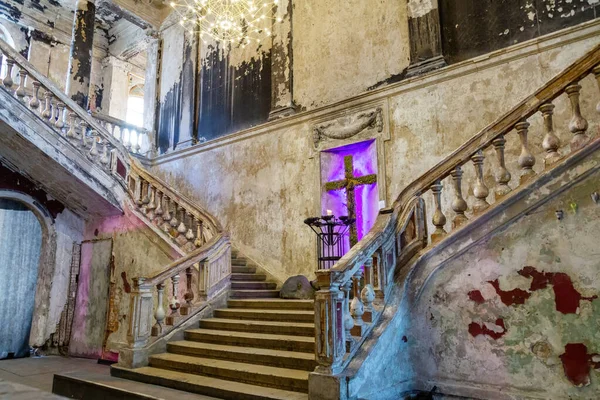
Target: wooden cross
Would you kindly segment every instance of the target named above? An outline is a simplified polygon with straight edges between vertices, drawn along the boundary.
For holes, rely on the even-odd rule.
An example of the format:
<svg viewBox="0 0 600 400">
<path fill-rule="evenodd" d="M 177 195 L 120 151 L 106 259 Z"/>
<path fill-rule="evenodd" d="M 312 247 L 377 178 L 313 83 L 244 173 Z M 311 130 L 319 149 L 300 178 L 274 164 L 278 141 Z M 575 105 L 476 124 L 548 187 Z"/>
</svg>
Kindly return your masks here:
<svg viewBox="0 0 600 400">
<path fill-rule="evenodd" d="M 356 186 L 372 184 L 377 182 L 377 175 L 373 174 L 357 177 L 353 175 L 353 155 L 344 156 L 345 179 L 337 181 L 327 182 L 325 185 L 325 191 L 340 190 L 346 189 L 347 201 L 348 217 L 352 219 L 356 219 L 355 190 Z M 352 248 L 358 241 L 357 234 L 356 222 L 350 226 L 350 244 Z"/>
</svg>

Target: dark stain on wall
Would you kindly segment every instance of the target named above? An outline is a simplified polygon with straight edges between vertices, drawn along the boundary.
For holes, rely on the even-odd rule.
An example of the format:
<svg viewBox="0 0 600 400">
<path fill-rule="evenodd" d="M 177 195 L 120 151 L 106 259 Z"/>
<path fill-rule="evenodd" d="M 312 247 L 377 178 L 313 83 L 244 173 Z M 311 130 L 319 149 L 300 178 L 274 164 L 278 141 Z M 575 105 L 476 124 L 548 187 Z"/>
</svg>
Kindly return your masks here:
<svg viewBox="0 0 600 400">
<path fill-rule="evenodd" d="M 600 368 L 600 363 L 593 361 L 593 357 L 598 355 L 596 354 L 588 354 L 588 350 L 586 345 L 582 343 L 570 343 L 565 346 L 565 352 L 560 357 L 566 377 L 576 386 L 584 386 L 590 384 L 590 370 L 592 367 L 596 369 Z"/>
<path fill-rule="evenodd" d="M 19 0 L 10 2 L 4 1 L 0 1 L 0 14 L 10 21 L 14 22 L 18 22 L 21 18 L 22 14 L 20 10 L 17 6 L 11 3 L 16 3 L 22 5 L 24 4 L 24 0 Z"/>
<path fill-rule="evenodd" d="M 59 3 L 57 0 L 47 0 L 50 5 L 57 7 L 61 7 L 60 1 Z"/>
<path fill-rule="evenodd" d="M 498 279 L 487 282 L 492 285 L 503 303 L 508 306 L 522 304 L 526 303 L 525 302 L 531 295 L 530 293 L 524 290 L 518 288 L 508 291 L 504 291 L 500 288 Z"/>
<path fill-rule="evenodd" d="M 102 107 L 103 96 L 104 88 L 104 84 L 99 85 L 101 86 L 96 85 L 94 91 L 94 96 L 95 100 L 94 105 L 96 109 L 100 110 Z"/>
<path fill-rule="evenodd" d="M 586 0 L 439 0 L 443 53 L 447 62 L 454 63 L 518 43 L 596 18 L 600 10 L 600 6 L 590 3 Z"/>
<path fill-rule="evenodd" d="M 481 335 L 488 336 L 495 340 L 497 340 L 506 334 L 507 330 L 503 318 L 499 318 L 495 321 L 495 325 L 499 327 L 498 331 L 488 328 L 484 323 L 480 324 L 474 322 L 470 323 L 468 329 L 470 334 L 474 337 Z M 500 332 L 499 329 L 503 329 Z"/>
<path fill-rule="evenodd" d="M 21 192 L 27 194 L 36 199 L 39 203 L 45 207 L 54 219 L 65 209 L 65 206 L 57 200 L 49 199 L 47 193 L 43 190 L 37 187 L 33 182 L 21 175 L 11 170 L 0 164 L 0 189 L 6 189 Z"/>
<path fill-rule="evenodd" d="M 157 145 L 160 153 L 165 153 L 169 148 L 172 143 L 171 137 L 175 132 L 179 132 L 181 119 L 181 75 L 177 82 L 169 91 L 165 97 L 163 102 L 160 103 L 160 111 L 158 131 L 158 141 Z"/>
<path fill-rule="evenodd" d="M 30 5 L 35 9 L 43 13 L 47 8 L 46 6 L 42 5 L 40 0 L 30 0 Z"/>
<path fill-rule="evenodd" d="M 44 43 L 50 46 L 54 46 L 58 43 L 56 39 L 56 38 L 36 29 L 35 29 L 31 31 L 31 37 L 36 41 Z"/>
<path fill-rule="evenodd" d="M 236 66 L 230 65 L 229 58 L 218 45 L 209 49 L 209 51 L 203 58 L 198 82 L 200 97 L 198 105 L 198 140 L 203 141 L 208 141 L 230 133 L 262 123 L 268 120 L 271 104 L 271 52 L 259 51 L 259 56 Z"/>
<path fill-rule="evenodd" d="M 123 271 L 122 273 L 121 271 L 121 276 L 123 283 L 123 288 L 126 294 L 127 293 L 131 293 L 131 286 L 127 278 L 127 275 L 125 271 Z"/>
<path fill-rule="evenodd" d="M 89 92 L 89 82 L 91 74 L 93 41 L 95 17 L 95 5 L 91 2 L 87 2 L 87 9 L 84 10 L 80 9 L 76 10 L 74 33 L 74 41 L 73 41 L 70 55 L 71 59 L 70 77 L 71 81 L 76 82 L 84 86 L 88 86 L 88 92 L 84 92 L 78 91 L 71 94 L 71 98 L 79 104 L 82 108 L 87 108 Z"/>
<path fill-rule="evenodd" d="M 20 51 L 20 55 L 21 55 L 26 59 L 28 59 L 29 50 L 31 43 L 32 34 L 30 29 L 21 26 L 20 31 L 24 34 L 26 43 L 25 47 Z"/>
</svg>

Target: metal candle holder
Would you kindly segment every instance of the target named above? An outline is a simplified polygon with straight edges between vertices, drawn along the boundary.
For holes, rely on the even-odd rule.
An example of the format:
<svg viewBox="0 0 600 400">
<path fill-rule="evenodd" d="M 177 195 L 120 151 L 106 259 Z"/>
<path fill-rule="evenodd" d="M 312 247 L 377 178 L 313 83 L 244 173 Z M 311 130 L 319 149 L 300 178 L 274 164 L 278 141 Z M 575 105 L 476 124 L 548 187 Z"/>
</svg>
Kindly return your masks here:
<svg viewBox="0 0 600 400">
<path fill-rule="evenodd" d="M 337 218 L 333 215 L 326 216 L 306 218 L 304 223 L 310 226 L 317 236 L 317 249 L 318 269 L 329 269 L 344 255 L 344 242 L 343 238 L 347 235 L 350 227 L 356 220 L 345 215 Z"/>
</svg>

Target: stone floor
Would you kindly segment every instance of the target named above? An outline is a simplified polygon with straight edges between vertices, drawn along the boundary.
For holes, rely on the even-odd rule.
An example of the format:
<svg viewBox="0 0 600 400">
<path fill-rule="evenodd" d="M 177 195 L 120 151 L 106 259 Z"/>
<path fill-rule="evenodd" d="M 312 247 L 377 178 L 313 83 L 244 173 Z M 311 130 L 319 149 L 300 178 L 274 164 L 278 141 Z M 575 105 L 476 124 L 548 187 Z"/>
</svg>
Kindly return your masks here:
<svg viewBox="0 0 600 400">
<path fill-rule="evenodd" d="M 104 365 L 99 365 L 96 360 L 60 357 L 56 356 L 50 356 L 48 357 L 41 357 L 25 358 L 6 360 L 0 360 L 0 399 L 28 400 L 29 399 L 58 399 L 64 397 L 56 396 L 51 394 L 54 374 L 59 373 L 75 371 L 85 371 L 108 375 L 110 368 Z"/>
</svg>

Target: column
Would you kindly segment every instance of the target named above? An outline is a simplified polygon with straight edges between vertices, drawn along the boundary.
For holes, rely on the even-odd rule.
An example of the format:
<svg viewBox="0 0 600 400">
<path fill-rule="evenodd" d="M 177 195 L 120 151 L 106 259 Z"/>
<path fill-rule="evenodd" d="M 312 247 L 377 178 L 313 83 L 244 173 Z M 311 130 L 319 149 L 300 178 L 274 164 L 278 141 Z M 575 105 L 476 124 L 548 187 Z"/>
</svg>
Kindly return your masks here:
<svg viewBox="0 0 600 400">
<path fill-rule="evenodd" d="M 410 47 L 410 64 L 407 73 L 408 77 L 419 75 L 447 65 L 442 54 L 441 32 L 438 4 L 438 0 L 408 0 L 408 16 Z"/>
<path fill-rule="evenodd" d="M 68 73 L 65 92 L 78 104 L 87 110 L 89 97 L 90 85 L 95 17 L 95 5 L 93 0 L 77 0 L 75 10 L 70 51 Z"/>
<path fill-rule="evenodd" d="M 142 142 L 142 154 L 148 149 L 156 152 L 156 119 L 157 115 L 156 111 L 158 100 L 158 91 L 160 76 L 160 60 L 159 56 L 160 44 L 160 40 L 157 32 L 150 32 L 148 38 L 149 42 L 146 51 L 147 55 L 146 72 L 144 87 L 144 122 L 143 127 L 149 132 L 151 132 L 151 137 L 144 138 Z"/>
<path fill-rule="evenodd" d="M 292 33 L 292 0 L 281 0 L 274 11 L 275 17 L 273 24 L 273 31 L 271 55 L 271 85 L 272 89 L 271 102 L 271 110 L 269 116 L 269 120 L 273 120 L 291 115 L 296 112 L 293 96 L 293 78 Z"/>
<path fill-rule="evenodd" d="M 103 113 L 118 119 L 126 120 L 129 92 L 129 72 L 131 72 L 131 66 L 127 63 L 113 56 L 108 56 L 102 62 L 103 74 L 104 94 L 102 104 L 102 109 Z"/>
</svg>

